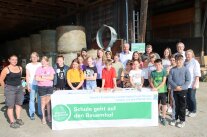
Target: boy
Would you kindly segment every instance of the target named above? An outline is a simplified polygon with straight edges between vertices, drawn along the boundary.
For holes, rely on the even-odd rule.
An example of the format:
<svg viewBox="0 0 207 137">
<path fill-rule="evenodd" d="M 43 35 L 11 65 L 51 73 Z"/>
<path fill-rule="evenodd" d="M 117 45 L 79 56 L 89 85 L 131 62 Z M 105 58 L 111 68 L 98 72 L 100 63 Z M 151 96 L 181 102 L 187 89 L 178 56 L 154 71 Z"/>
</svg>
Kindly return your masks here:
<svg viewBox="0 0 207 137">
<path fill-rule="evenodd" d="M 86 66 L 86 68 L 84 72 L 85 76 L 86 84 L 86 89 L 88 90 L 92 90 L 96 88 L 97 86 L 96 82 L 97 74 L 97 68 L 93 65 L 93 61 L 91 57 L 88 57 L 87 62 L 88 66 Z"/>
<path fill-rule="evenodd" d="M 167 123 L 165 117 L 166 119 L 167 103 L 166 105 L 167 101 L 167 92 L 166 81 L 167 73 L 165 69 L 163 69 L 162 64 L 162 60 L 160 59 L 156 59 L 154 63 L 156 70 L 152 71 L 150 75 L 150 86 L 151 86 L 153 91 L 158 91 L 158 111 L 159 113 L 161 109 L 162 111 L 162 117 L 160 119 L 161 122 L 165 127 L 166 123 Z M 161 108 L 162 106 L 162 110 Z"/>
<path fill-rule="evenodd" d="M 173 91 L 173 94 L 175 102 L 175 119 L 172 120 L 170 124 L 170 125 L 175 126 L 177 120 L 180 119 L 180 121 L 177 125 L 177 127 L 181 128 L 185 126 L 185 122 L 186 104 L 186 97 L 188 86 L 190 83 L 190 73 L 188 69 L 183 66 L 184 60 L 183 56 L 180 54 L 179 54 L 175 57 L 177 66 L 171 69 L 170 72 L 168 79 L 169 82 Z"/>
<path fill-rule="evenodd" d="M 112 66 L 112 61 L 111 59 L 107 59 L 105 63 L 105 67 L 102 71 L 102 88 L 108 88 L 112 89 L 117 87 L 116 82 L 116 72 L 114 68 Z"/>
</svg>

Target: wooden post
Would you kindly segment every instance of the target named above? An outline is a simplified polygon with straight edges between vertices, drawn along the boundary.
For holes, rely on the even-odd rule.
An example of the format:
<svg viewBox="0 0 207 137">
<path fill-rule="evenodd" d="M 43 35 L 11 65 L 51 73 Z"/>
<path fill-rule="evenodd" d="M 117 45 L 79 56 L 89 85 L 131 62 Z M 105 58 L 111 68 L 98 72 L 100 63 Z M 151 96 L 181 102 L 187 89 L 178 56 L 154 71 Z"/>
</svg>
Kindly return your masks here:
<svg viewBox="0 0 207 137">
<path fill-rule="evenodd" d="M 148 4 L 148 0 L 141 0 L 141 4 L 140 17 L 140 35 L 138 37 L 139 42 L 145 42 L 146 27 L 147 20 L 147 16 Z"/>
</svg>

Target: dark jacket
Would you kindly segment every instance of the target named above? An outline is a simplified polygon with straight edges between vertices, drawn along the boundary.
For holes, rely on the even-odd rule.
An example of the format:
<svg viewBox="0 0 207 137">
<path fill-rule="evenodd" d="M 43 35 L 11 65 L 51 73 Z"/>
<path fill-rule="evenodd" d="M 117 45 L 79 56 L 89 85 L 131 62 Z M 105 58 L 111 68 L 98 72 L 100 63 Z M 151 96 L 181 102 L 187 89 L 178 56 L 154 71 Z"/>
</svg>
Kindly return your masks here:
<svg viewBox="0 0 207 137">
<path fill-rule="evenodd" d="M 53 68 L 54 68 L 55 72 L 54 79 L 54 87 L 57 83 L 57 69 L 58 67 L 56 63 Z M 67 85 L 67 79 L 66 81 L 67 76 L 67 72 L 69 68 L 69 66 L 65 65 L 64 64 L 64 68 L 63 71 L 64 69 L 65 79 L 65 85 Z"/>
</svg>

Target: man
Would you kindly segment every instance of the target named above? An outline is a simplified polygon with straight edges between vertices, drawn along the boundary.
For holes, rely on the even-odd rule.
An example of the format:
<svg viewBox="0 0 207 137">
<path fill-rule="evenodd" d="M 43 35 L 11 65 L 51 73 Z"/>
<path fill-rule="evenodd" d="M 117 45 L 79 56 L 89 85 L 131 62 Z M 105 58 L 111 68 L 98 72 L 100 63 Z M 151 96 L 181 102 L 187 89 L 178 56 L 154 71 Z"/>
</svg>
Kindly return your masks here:
<svg viewBox="0 0 207 137">
<path fill-rule="evenodd" d="M 120 60 L 123 64 L 125 69 L 127 61 L 132 59 L 132 55 L 133 53 L 129 50 L 130 46 L 128 43 L 125 43 L 123 48 L 123 52 L 120 53 Z"/>
<path fill-rule="evenodd" d="M 186 58 L 186 57 L 184 49 L 185 47 L 184 43 L 180 42 L 179 41 L 176 45 L 177 51 L 178 52 L 173 55 L 175 56 L 179 54 L 181 54 L 183 57 L 184 62 Z"/>
<path fill-rule="evenodd" d="M 147 45 L 146 47 L 146 51 L 142 56 L 142 60 L 145 60 L 143 59 L 148 58 L 149 59 L 150 52 L 151 54 L 153 51 L 152 45 Z M 158 53 L 155 53 L 156 59 L 160 59 L 160 57 Z"/>
</svg>

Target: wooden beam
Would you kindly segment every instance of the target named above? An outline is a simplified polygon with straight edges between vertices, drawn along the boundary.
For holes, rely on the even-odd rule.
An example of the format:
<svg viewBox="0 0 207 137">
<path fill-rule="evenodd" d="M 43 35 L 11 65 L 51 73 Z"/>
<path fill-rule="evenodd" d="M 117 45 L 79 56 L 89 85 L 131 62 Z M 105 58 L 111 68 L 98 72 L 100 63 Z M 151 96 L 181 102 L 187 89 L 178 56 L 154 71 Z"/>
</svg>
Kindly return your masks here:
<svg viewBox="0 0 207 137">
<path fill-rule="evenodd" d="M 147 16 L 148 4 L 148 0 L 141 0 L 141 4 L 140 17 L 140 36 L 138 36 L 139 43 L 140 42 L 145 42 L 146 28 L 147 20 Z"/>
</svg>

